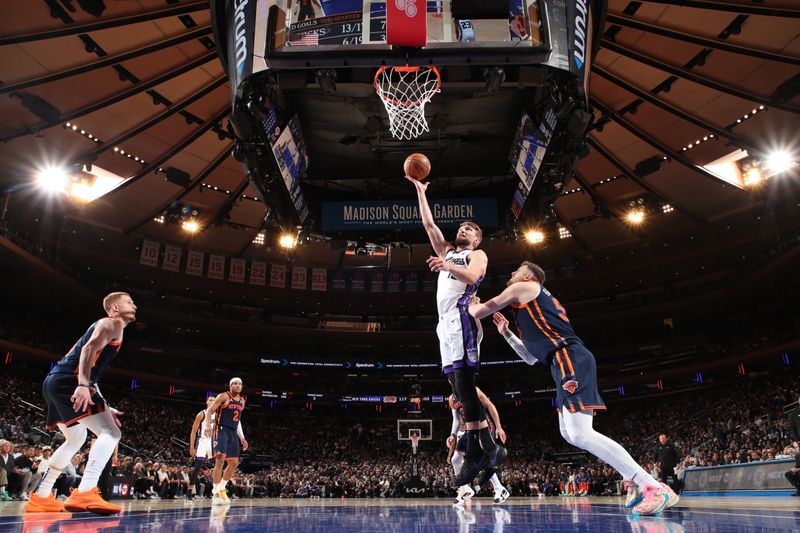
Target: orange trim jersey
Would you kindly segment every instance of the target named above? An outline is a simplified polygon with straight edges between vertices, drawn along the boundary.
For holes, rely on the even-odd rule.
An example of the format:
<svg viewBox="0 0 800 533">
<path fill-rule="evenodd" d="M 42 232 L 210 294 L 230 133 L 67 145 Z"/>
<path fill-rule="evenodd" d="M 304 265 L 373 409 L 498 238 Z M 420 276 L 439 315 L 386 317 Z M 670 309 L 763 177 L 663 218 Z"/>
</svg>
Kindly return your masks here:
<svg viewBox="0 0 800 533">
<path fill-rule="evenodd" d="M 87 344 L 93 333 L 97 323 L 96 321 L 87 330 L 84 335 L 80 338 L 66 355 L 54 365 L 49 374 L 78 374 L 80 357 L 83 347 Z M 100 350 L 94 354 L 90 376 L 91 383 L 98 383 L 119 352 L 121 346 L 121 342 L 110 342 Z"/>
<path fill-rule="evenodd" d="M 216 428 L 224 427 L 235 431 L 238 427 L 242 412 L 245 406 L 245 399 L 241 396 L 236 400 L 229 392 L 225 392 L 228 396 L 228 403 L 223 407 L 218 408 L 216 415 Z"/>
<path fill-rule="evenodd" d="M 540 294 L 533 300 L 523 305 L 513 305 L 515 319 L 520 337 L 527 350 L 541 362 L 547 365 L 555 358 L 558 364 L 562 366 L 565 374 L 574 374 L 571 361 L 565 349 L 567 346 L 582 345 L 582 341 L 575 333 L 563 307 L 558 301 L 545 287 L 541 286 Z"/>
</svg>

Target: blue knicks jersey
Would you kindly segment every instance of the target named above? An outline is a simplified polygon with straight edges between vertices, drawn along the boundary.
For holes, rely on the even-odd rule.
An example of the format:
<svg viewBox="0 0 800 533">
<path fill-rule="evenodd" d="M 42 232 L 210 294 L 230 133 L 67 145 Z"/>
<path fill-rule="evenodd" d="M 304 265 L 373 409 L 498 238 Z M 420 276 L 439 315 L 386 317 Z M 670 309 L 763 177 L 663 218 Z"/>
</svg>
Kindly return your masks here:
<svg viewBox="0 0 800 533">
<path fill-rule="evenodd" d="M 219 408 L 217 411 L 217 427 L 224 427 L 229 429 L 236 430 L 238 427 L 242 411 L 243 411 L 245 402 L 241 395 L 238 399 L 234 399 L 229 392 L 225 393 L 230 397 L 227 406 Z"/>
<path fill-rule="evenodd" d="M 565 310 L 555 297 L 542 285 L 540 293 L 534 300 L 522 305 L 513 305 L 516 323 L 523 343 L 528 351 L 542 363 L 547 364 L 553 356 L 560 360 L 562 351 L 568 346 L 582 343 L 581 339 L 576 335 L 571 326 Z"/>
<path fill-rule="evenodd" d="M 94 322 L 85 333 L 75 344 L 67 354 L 51 369 L 50 374 L 77 374 L 79 369 L 80 353 L 91 337 L 98 322 Z M 90 377 L 91 383 L 98 383 L 109 366 L 119 352 L 121 346 L 121 342 L 111 342 L 95 353 L 92 360 Z"/>
</svg>

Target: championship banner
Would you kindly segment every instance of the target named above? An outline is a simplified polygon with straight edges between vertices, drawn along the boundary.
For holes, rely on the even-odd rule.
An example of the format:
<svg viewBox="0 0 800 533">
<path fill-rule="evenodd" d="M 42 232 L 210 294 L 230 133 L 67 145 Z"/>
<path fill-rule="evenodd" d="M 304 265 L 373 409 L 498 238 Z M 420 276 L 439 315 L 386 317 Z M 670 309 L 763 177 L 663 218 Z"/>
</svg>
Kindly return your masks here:
<svg viewBox="0 0 800 533">
<path fill-rule="evenodd" d="M 383 272 L 372 272 L 370 278 L 370 291 L 374 293 L 380 293 L 384 292 L 384 283 L 385 277 Z"/>
<path fill-rule="evenodd" d="M 201 252 L 193 251 L 189 251 L 187 258 L 186 270 L 186 274 L 196 276 L 202 276 L 204 259 L 204 254 Z"/>
<path fill-rule="evenodd" d="M 286 288 L 286 266 L 282 265 L 272 264 L 270 283 L 270 287 L 282 288 Z"/>
<path fill-rule="evenodd" d="M 266 263 L 257 261 L 251 261 L 250 280 L 250 284 L 264 286 L 266 281 Z"/>
<path fill-rule="evenodd" d="M 292 268 L 292 277 L 291 288 L 305 290 L 307 287 L 307 268 L 305 267 L 296 266 Z"/>
<path fill-rule="evenodd" d="M 335 230 L 366 229 L 392 229 L 421 227 L 421 219 L 419 213 L 417 200 L 396 200 L 392 201 L 372 201 L 322 202 L 322 229 L 326 231 Z M 431 201 L 430 206 L 434 218 L 438 227 L 457 227 L 465 220 L 473 221 L 483 228 L 497 227 L 497 204 L 495 199 L 483 198 L 474 198 L 470 199 L 447 199 Z"/>
<path fill-rule="evenodd" d="M 166 245 L 164 257 L 162 263 L 162 269 L 174 272 L 179 272 L 180 261 L 182 250 L 176 246 Z"/>
<path fill-rule="evenodd" d="M 160 244 L 154 241 L 144 240 L 142 246 L 140 258 L 140 264 L 155 267 L 158 265 L 158 257 L 160 248 Z"/>
<path fill-rule="evenodd" d="M 312 268 L 312 280 L 311 287 L 312 291 L 327 291 L 327 270 L 323 268 Z"/>
<path fill-rule="evenodd" d="M 387 282 L 387 292 L 400 292 L 401 288 L 401 280 L 402 278 L 400 273 L 396 272 L 389 273 L 389 276 Z"/>
<path fill-rule="evenodd" d="M 210 255 L 209 260 L 209 266 L 207 274 L 207 278 L 220 280 L 224 279 L 225 260 L 225 256 L 215 255 Z"/>
<path fill-rule="evenodd" d="M 244 259 L 236 258 L 232 258 L 230 262 L 229 275 L 229 281 L 240 283 L 243 283 L 245 278 L 245 272 L 246 262 Z"/>
<path fill-rule="evenodd" d="M 356 271 L 352 273 L 350 281 L 350 290 L 354 292 L 365 292 L 365 277 L 363 271 Z"/>
<path fill-rule="evenodd" d="M 331 283 L 331 291 L 343 291 L 347 290 L 347 278 L 345 272 L 342 270 L 337 270 L 333 272 Z"/>
</svg>

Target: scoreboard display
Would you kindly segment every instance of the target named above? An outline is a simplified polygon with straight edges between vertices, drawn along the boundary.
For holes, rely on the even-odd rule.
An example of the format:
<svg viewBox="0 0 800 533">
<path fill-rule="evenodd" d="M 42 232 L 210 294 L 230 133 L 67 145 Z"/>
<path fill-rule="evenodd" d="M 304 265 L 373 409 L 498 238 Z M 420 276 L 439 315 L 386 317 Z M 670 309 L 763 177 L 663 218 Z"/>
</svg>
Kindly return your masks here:
<svg viewBox="0 0 800 533">
<path fill-rule="evenodd" d="M 362 12 L 354 12 L 317 18 L 294 23 L 289 26 L 289 38 L 288 45 L 358 45 L 362 44 L 364 32 Z M 386 18 L 381 18 L 371 18 L 369 32 L 371 41 L 386 41 Z"/>
</svg>

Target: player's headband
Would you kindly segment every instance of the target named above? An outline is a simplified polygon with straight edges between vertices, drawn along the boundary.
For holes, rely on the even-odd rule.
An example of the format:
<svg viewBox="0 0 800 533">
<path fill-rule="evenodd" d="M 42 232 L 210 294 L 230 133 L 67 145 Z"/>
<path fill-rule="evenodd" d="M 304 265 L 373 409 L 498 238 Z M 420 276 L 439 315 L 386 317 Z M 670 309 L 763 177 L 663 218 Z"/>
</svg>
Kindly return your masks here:
<svg viewBox="0 0 800 533">
<path fill-rule="evenodd" d="M 234 382 L 239 382 L 237 383 L 242 384 L 242 382 L 241 378 L 235 377 L 230 380 L 229 385 L 230 386 L 234 384 Z"/>
</svg>

